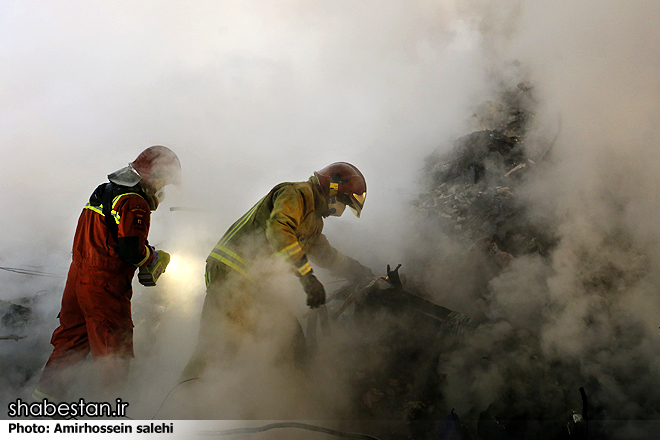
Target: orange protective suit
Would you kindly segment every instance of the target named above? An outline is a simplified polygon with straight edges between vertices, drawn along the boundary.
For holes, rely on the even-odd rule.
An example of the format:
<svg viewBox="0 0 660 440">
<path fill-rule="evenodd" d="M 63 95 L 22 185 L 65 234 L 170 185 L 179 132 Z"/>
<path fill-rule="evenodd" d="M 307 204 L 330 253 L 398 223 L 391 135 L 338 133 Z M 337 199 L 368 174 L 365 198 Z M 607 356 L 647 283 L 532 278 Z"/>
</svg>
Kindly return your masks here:
<svg viewBox="0 0 660 440">
<path fill-rule="evenodd" d="M 138 266 L 151 264 L 155 255 L 147 241 L 151 212 L 148 193 L 141 184 L 129 188 L 109 182 L 98 187 L 81 213 L 74 238 L 72 261 L 64 291 L 59 316 L 60 325 L 53 333 L 51 340 L 54 349 L 48 360 L 33 397 L 38 400 L 45 397 L 59 401 L 66 393 L 67 385 L 71 378 L 66 379 L 64 375 L 73 365 L 85 359 L 90 352 L 95 361 L 106 357 L 127 360 L 133 357 L 133 324 L 131 314 L 132 279 Z M 120 370 L 115 370 L 113 374 L 121 375 Z M 111 382 L 112 378 L 105 377 L 106 381 Z"/>
</svg>

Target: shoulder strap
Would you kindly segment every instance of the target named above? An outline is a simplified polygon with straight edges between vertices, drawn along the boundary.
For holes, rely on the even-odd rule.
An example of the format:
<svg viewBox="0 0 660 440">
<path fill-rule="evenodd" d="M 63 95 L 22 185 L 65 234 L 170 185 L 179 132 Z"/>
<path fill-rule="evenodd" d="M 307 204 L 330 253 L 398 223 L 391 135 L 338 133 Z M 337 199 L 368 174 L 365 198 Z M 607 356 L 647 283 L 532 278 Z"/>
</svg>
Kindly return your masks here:
<svg viewBox="0 0 660 440">
<path fill-rule="evenodd" d="M 114 198 L 115 189 L 117 188 L 115 184 L 111 183 L 107 183 L 103 189 L 101 193 L 102 209 L 104 214 L 105 222 L 113 238 L 117 241 L 118 239 L 118 226 L 111 212 L 112 210 L 112 202 Z"/>
<path fill-rule="evenodd" d="M 118 237 L 118 226 L 112 213 L 112 205 L 114 198 L 120 195 L 131 192 L 139 194 L 144 197 L 143 193 L 139 187 L 127 187 L 108 182 L 98 186 L 93 193 L 90 198 L 89 204 L 94 207 L 99 208 L 103 214 L 106 225 L 112 236 L 116 241 Z"/>
</svg>

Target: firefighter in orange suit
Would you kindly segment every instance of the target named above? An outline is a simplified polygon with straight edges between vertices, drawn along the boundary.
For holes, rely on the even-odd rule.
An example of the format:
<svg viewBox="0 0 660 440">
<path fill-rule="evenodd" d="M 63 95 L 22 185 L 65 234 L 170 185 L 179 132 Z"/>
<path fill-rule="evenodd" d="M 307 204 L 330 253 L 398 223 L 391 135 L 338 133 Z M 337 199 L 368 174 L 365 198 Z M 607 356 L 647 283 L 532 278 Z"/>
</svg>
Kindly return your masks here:
<svg viewBox="0 0 660 440">
<path fill-rule="evenodd" d="M 147 239 L 152 211 L 156 210 L 164 195 L 163 189 L 167 184 L 180 184 L 181 170 L 179 159 L 173 151 L 163 146 L 152 146 L 145 150 L 128 166 L 108 175 L 109 181 L 97 187 L 80 215 L 74 239 L 71 263 L 63 295 L 59 317 L 60 324 L 50 339 L 54 349 L 47 362 L 33 395 L 34 400 L 62 401 L 67 395 L 67 391 L 75 381 L 75 369 L 69 368 L 85 359 L 90 352 L 103 385 L 108 386 L 121 381 L 127 373 L 129 360 L 133 357 L 133 324 L 131 314 L 132 278 L 139 267 L 139 281 L 145 285 L 153 285 L 169 263 L 169 254 L 150 246 Z"/>
<path fill-rule="evenodd" d="M 314 274 L 309 261 L 330 270 L 331 274 L 356 282 L 374 277 L 372 271 L 355 260 L 344 255 L 330 245 L 322 231 L 325 217 L 341 215 L 347 206 L 359 217 L 366 198 L 366 182 L 361 172 L 350 163 L 336 162 L 318 171 L 305 182 L 288 182 L 277 185 L 251 209 L 230 227 L 206 259 L 206 278 L 207 292 L 202 312 L 198 345 L 181 378 L 185 380 L 200 377 L 209 362 L 230 358 L 240 349 L 235 341 L 230 341 L 220 348 L 219 343 L 228 336 L 253 331 L 254 310 L 267 310 L 269 316 L 275 304 L 259 307 L 269 286 L 268 257 L 276 254 L 286 261 L 292 272 L 298 277 L 307 297 L 307 306 L 317 308 L 325 304 L 325 288 Z M 298 346 L 298 357 L 304 345 L 302 330 L 296 320 L 298 330 L 293 343 Z M 292 320 L 280 319 L 282 323 Z"/>
</svg>

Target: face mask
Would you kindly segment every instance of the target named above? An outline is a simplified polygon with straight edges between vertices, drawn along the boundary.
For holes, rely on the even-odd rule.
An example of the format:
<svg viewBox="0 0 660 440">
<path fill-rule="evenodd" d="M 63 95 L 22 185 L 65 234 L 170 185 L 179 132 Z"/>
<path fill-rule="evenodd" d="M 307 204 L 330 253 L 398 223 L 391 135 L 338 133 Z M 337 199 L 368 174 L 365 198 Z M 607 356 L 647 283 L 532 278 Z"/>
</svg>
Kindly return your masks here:
<svg viewBox="0 0 660 440">
<path fill-rule="evenodd" d="M 334 216 L 341 217 L 347 205 L 339 201 L 334 197 L 330 199 L 328 201 L 328 211 L 331 212 L 330 216 Z"/>
<path fill-rule="evenodd" d="M 156 192 L 155 196 L 159 203 L 162 203 L 165 197 L 165 193 L 164 188 L 162 188 Z"/>
</svg>

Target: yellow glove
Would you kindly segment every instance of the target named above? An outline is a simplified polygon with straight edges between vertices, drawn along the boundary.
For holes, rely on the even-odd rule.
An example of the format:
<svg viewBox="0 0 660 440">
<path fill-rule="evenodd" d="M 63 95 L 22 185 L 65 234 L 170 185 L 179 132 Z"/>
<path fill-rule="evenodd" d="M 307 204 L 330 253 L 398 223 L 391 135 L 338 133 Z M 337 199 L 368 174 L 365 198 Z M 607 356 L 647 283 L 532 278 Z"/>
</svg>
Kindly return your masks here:
<svg viewBox="0 0 660 440">
<path fill-rule="evenodd" d="M 156 257 L 149 266 L 143 266 L 139 268 L 138 279 L 141 284 L 147 286 L 155 286 L 157 281 L 165 270 L 170 261 L 170 255 L 162 250 L 158 250 L 154 252 Z"/>
</svg>

